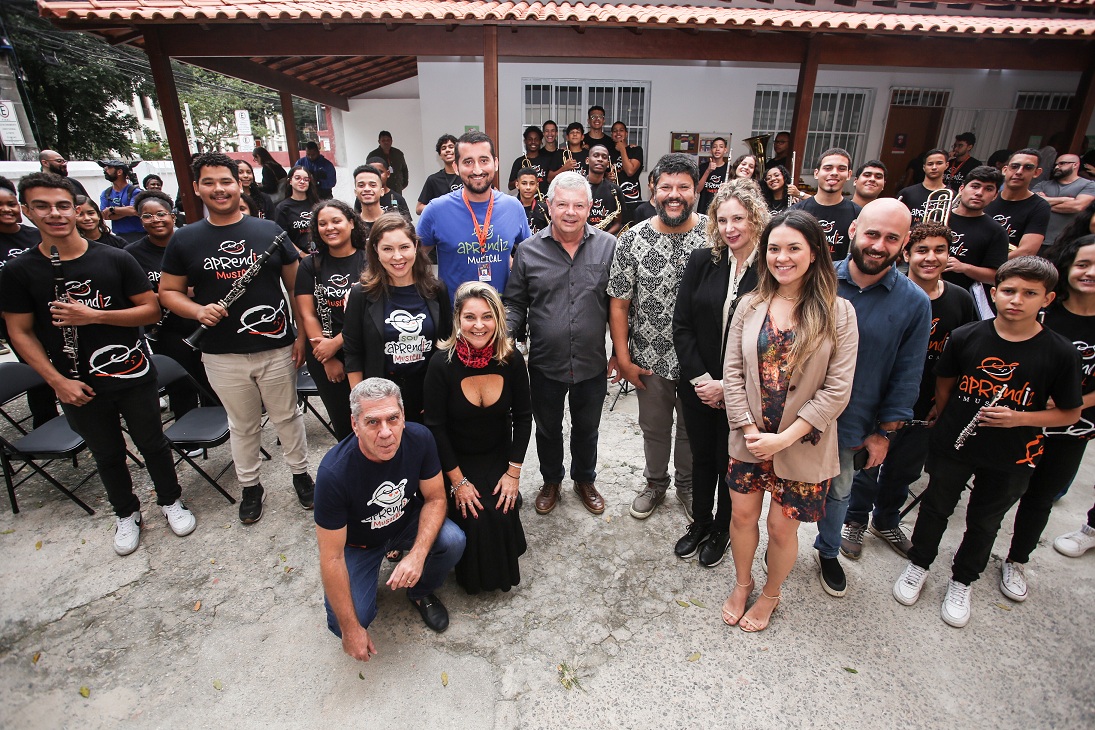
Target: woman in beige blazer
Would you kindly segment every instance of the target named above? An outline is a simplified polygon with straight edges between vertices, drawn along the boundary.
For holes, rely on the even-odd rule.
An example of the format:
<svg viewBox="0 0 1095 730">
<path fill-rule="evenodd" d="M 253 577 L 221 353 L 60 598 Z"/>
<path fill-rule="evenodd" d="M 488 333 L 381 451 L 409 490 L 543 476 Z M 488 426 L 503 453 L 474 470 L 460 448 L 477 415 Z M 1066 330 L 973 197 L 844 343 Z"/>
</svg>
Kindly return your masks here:
<svg viewBox="0 0 1095 730">
<path fill-rule="evenodd" d="M 798 552 L 797 530 L 800 522 L 820 519 L 831 478 L 839 473 L 836 420 L 849 400 L 859 338 L 853 306 L 837 295 L 837 282 L 822 229 L 813 216 L 793 209 L 774 218 L 761 236 L 760 250 L 765 257 L 756 292 L 739 304 L 730 327 L 724 366 L 725 407 L 730 429 L 728 475 L 732 505 L 731 545 L 736 571 L 736 585 L 722 607 L 724 621 L 749 633 L 765 629 L 779 601 L 783 582 L 791 571 Z M 768 517 L 768 579 L 754 605 L 746 612 L 746 605 L 755 586 L 751 570 L 759 540 L 759 521 L 765 491 L 771 492 L 773 504 Z"/>
</svg>

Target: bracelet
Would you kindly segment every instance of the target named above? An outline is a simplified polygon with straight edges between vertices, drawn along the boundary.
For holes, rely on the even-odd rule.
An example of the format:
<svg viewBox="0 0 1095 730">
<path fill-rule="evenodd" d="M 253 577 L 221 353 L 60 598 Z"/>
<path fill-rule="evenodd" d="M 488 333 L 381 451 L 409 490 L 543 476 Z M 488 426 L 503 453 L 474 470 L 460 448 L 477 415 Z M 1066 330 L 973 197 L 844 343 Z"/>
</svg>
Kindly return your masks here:
<svg viewBox="0 0 1095 730">
<path fill-rule="evenodd" d="M 516 475 L 511 474 L 508 470 L 505 473 L 506 475 L 511 477 L 511 478 L 519 480 L 520 478 L 520 472 Z"/>
<path fill-rule="evenodd" d="M 469 483 L 468 477 L 465 477 L 457 483 L 452 485 L 450 491 L 450 495 L 454 498 L 459 488 Z"/>
<path fill-rule="evenodd" d="M 517 463 L 510 461 L 512 462 L 508 462 L 508 465 L 512 467 L 517 468 L 519 471 L 522 467 L 522 464 Z"/>
</svg>

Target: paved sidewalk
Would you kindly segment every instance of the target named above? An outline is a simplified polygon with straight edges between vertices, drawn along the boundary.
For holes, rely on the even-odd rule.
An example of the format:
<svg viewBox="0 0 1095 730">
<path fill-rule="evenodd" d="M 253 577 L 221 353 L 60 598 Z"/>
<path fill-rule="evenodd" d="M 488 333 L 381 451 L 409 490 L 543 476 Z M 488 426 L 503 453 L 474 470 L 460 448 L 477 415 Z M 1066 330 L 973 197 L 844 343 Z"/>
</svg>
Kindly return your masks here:
<svg viewBox="0 0 1095 730">
<path fill-rule="evenodd" d="M 533 446 L 521 477 L 529 551 L 521 561 L 522 582 L 509 593 L 467 597 L 451 578 L 439 594 L 451 612 L 451 628 L 440 636 L 428 631 L 402 594 L 381 587 L 380 613 L 372 631 L 379 654 L 365 665 L 348 658 L 326 627 L 311 514 L 300 510 L 272 431 L 264 446 L 276 457 L 262 468 L 268 496 L 262 522 L 242 527 L 235 506 L 184 470 L 184 498 L 200 522 L 194 535 L 176 539 L 160 516 L 143 472 L 138 472 L 146 526 L 138 552 L 120 559 L 112 551 L 113 518 L 97 478 L 79 492 L 98 512 L 91 518 L 53 489 L 33 480 L 18 491 L 22 514 L 12 515 L 5 499 L 0 514 L 0 582 L 5 587 L 0 626 L 0 726 L 15 728 L 184 727 L 548 728 L 941 727 L 1045 728 L 1095 726 L 1095 634 L 1095 552 L 1077 560 L 1060 556 L 1049 544 L 1055 536 L 1078 528 L 1092 503 L 1095 454 L 1090 454 L 1072 491 L 1057 506 L 1027 572 L 1032 597 L 1021 605 L 1006 600 L 998 590 L 999 562 L 1010 538 L 1010 514 L 986 574 L 973 589 L 973 618 L 965 630 L 949 628 L 938 615 L 948 576 L 942 556 L 915 608 L 900 606 L 889 593 L 905 562 L 879 540 L 868 535 L 860 562 L 843 561 L 849 575 L 849 595 L 836 600 L 821 592 L 809 547 L 817 530 L 806 524 L 800 531 L 800 555 L 769 630 L 753 636 L 723 625 L 719 610 L 733 580 L 731 559 L 711 570 L 674 558 L 671 548 L 687 522 L 672 496 L 645 522 L 629 517 L 628 504 L 642 484 L 642 447 L 632 394 L 608 412 L 602 422 L 599 484 L 609 505 L 601 517 L 588 514 L 566 481 L 560 506 L 546 517 L 530 508 L 540 482 Z M 308 415 L 313 470 L 334 440 Z M 944 539 L 941 556 L 949 555 L 959 540 L 959 514 Z M 563 687 L 559 666 L 577 675 L 579 686 Z M 209 462 L 219 468 L 228 456 L 227 445 L 213 452 Z M 233 477 L 227 478 L 228 491 L 239 494 Z"/>
</svg>

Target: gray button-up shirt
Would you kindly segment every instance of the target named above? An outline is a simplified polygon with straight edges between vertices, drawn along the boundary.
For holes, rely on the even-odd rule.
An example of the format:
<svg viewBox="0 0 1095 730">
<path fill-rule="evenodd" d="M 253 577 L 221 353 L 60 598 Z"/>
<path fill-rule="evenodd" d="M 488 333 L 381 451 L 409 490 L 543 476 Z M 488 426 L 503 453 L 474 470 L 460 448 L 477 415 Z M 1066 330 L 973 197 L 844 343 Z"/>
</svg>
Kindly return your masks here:
<svg viewBox="0 0 1095 730">
<path fill-rule="evenodd" d="M 608 316 L 608 297 L 606 291 L 617 238 L 586 224 L 583 240 L 572 258 L 552 236 L 552 226 L 538 232 L 518 246 L 504 294 L 507 324 L 511 336 L 520 336 L 527 323 L 530 339 L 529 366 L 538 369 L 551 380 L 574 383 L 605 375 L 607 366 L 606 335 Z"/>
</svg>

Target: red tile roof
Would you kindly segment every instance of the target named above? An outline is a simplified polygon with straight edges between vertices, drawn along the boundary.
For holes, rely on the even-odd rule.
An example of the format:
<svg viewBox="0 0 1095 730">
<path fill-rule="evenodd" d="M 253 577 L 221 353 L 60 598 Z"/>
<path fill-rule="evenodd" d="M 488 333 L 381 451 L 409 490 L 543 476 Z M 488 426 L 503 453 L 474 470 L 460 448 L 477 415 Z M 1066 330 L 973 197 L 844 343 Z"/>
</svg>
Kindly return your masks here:
<svg viewBox="0 0 1095 730">
<path fill-rule="evenodd" d="M 40 13 L 45 17 L 72 22 L 135 24 L 174 22 L 214 23 L 235 21 L 357 23 L 366 22 L 450 24 L 455 23 L 521 25 L 543 22 L 635 27 L 650 26 L 725 29 L 783 30 L 864 34 L 879 33 L 959 34 L 1004 37 L 1029 36 L 1095 37 L 1095 18 L 1074 16 L 1037 16 L 987 17 L 950 10 L 941 2 L 941 13 L 872 12 L 810 9 L 751 8 L 684 4 L 513 2 L 492 2 L 481 0 L 350 0 L 342 1 L 290 0 L 39 0 Z M 1038 6 L 1088 6 L 1095 0 L 1041 0 Z"/>
</svg>

